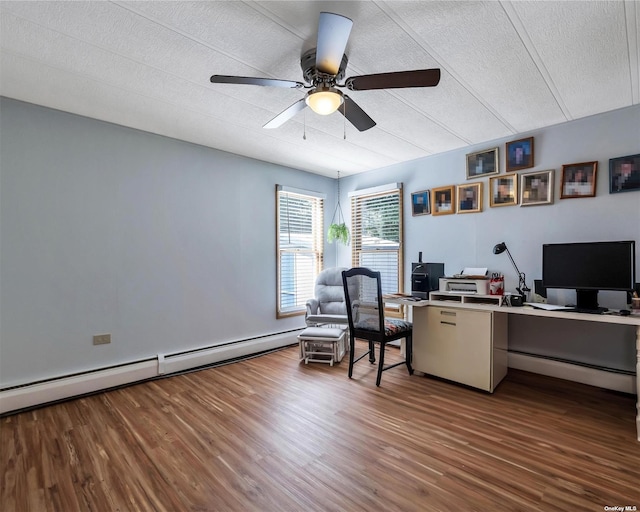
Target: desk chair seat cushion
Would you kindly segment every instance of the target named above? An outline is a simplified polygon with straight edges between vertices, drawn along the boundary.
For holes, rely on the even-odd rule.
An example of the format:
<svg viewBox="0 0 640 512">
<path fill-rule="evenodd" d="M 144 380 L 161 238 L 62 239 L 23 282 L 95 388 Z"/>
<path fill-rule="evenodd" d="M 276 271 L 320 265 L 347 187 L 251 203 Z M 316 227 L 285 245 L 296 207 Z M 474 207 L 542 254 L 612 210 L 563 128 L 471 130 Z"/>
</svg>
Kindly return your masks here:
<svg viewBox="0 0 640 512">
<path fill-rule="evenodd" d="M 399 319 L 385 318 L 384 324 L 385 336 L 393 336 L 402 332 L 411 331 L 412 327 L 412 323 Z M 354 326 L 355 329 L 360 330 L 365 330 L 375 332 L 379 332 L 379 320 L 376 318 L 370 317 L 358 322 Z"/>
</svg>

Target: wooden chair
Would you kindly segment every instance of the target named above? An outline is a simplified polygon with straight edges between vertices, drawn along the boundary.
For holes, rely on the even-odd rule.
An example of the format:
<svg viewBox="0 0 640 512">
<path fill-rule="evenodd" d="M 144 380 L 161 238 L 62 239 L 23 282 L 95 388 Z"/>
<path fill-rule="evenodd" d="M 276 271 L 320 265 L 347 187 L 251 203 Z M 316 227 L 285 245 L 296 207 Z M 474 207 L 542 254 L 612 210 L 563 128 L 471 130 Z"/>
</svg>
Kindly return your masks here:
<svg viewBox="0 0 640 512">
<path fill-rule="evenodd" d="M 410 375 L 414 373 L 411 365 L 412 353 L 412 323 L 403 320 L 384 317 L 384 307 L 381 288 L 381 273 L 365 268 L 353 268 L 342 272 L 343 287 L 347 306 L 347 312 L 349 327 L 349 364 L 348 377 L 352 378 L 354 364 L 368 355 L 370 364 L 375 364 L 375 344 L 378 343 L 380 347 L 376 386 L 380 386 L 382 372 L 406 363 Z M 404 361 L 384 366 L 385 344 L 402 338 L 406 340 L 405 349 L 406 357 Z M 355 338 L 368 340 L 368 349 L 365 353 L 355 357 Z"/>
</svg>

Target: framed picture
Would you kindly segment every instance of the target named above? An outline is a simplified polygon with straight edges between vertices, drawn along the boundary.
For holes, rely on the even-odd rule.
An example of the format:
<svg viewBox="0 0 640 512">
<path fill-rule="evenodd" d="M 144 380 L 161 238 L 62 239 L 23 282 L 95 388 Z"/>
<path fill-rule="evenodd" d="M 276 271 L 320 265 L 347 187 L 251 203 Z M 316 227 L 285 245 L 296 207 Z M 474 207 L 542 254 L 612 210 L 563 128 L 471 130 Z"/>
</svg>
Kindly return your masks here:
<svg viewBox="0 0 640 512">
<path fill-rule="evenodd" d="M 457 186 L 457 213 L 476 213 L 482 211 L 482 182 L 477 183 Z"/>
<path fill-rule="evenodd" d="M 518 195 L 517 191 L 518 187 L 518 175 L 514 173 L 501 176 L 491 177 L 489 181 L 490 193 L 489 191 L 490 203 L 490 207 L 505 206 L 512 206 L 518 204 Z"/>
<path fill-rule="evenodd" d="M 520 206 L 529 206 L 549 204 L 553 203 L 554 173 L 554 169 L 545 171 L 525 173 L 520 175 L 521 180 L 520 187 Z"/>
<path fill-rule="evenodd" d="M 412 215 L 415 216 L 430 214 L 430 190 L 422 190 L 424 191 L 416 192 L 411 194 L 412 208 Z"/>
<path fill-rule="evenodd" d="M 561 186 L 561 199 L 568 198 L 595 197 L 596 188 L 596 176 L 598 161 L 563 165 L 562 169 Z"/>
<path fill-rule="evenodd" d="M 629 191 L 640 190 L 640 154 L 615 158 L 609 160 L 609 189 L 610 193 L 615 193 Z"/>
<path fill-rule="evenodd" d="M 452 214 L 456 212 L 455 195 L 455 185 L 450 185 L 448 186 L 440 187 L 431 189 L 432 216 L 439 215 Z"/>
<path fill-rule="evenodd" d="M 499 173 L 499 168 L 498 147 L 491 149 L 469 154 L 466 155 L 467 165 L 467 179 L 470 179 Z"/>
<path fill-rule="evenodd" d="M 506 172 L 511 172 L 523 169 L 534 167 L 534 138 L 532 137 L 522 139 L 506 143 Z"/>
</svg>

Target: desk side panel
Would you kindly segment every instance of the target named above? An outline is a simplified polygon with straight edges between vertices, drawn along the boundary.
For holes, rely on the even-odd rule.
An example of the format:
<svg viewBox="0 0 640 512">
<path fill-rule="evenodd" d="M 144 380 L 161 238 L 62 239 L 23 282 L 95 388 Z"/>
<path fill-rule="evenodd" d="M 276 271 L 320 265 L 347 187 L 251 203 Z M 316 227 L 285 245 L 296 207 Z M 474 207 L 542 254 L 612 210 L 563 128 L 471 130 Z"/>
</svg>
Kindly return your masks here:
<svg viewBox="0 0 640 512">
<path fill-rule="evenodd" d="M 493 374 L 491 390 L 492 392 L 496 387 L 504 378 L 507 374 L 508 368 L 508 313 L 494 312 L 492 321 L 493 335 L 493 364 L 492 366 Z"/>
</svg>

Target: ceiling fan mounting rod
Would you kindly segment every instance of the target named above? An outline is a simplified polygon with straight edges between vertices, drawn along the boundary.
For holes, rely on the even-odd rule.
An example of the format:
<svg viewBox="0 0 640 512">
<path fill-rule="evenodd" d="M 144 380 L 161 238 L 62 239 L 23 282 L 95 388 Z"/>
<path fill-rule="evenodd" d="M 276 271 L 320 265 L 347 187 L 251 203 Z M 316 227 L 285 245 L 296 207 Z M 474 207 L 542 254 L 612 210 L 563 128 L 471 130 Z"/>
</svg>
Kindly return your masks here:
<svg viewBox="0 0 640 512">
<path fill-rule="evenodd" d="M 309 83 L 314 83 L 315 79 L 322 74 L 333 78 L 334 81 L 338 81 L 344 79 L 346 69 L 348 62 L 348 58 L 346 54 L 343 55 L 340 63 L 338 72 L 335 76 L 333 75 L 322 73 L 316 68 L 316 48 L 311 48 L 302 55 L 300 63 L 304 79 Z"/>
<path fill-rule="evenodd" d="M 320 72 L 319 71 L 313 81 L 313 86 L 320 88 L 332 88 L 337 86 L 336 81 L 334 76 L 325 74 Z"/>
</svg>

